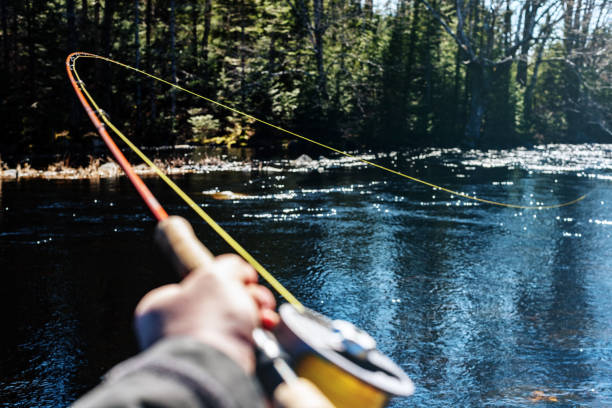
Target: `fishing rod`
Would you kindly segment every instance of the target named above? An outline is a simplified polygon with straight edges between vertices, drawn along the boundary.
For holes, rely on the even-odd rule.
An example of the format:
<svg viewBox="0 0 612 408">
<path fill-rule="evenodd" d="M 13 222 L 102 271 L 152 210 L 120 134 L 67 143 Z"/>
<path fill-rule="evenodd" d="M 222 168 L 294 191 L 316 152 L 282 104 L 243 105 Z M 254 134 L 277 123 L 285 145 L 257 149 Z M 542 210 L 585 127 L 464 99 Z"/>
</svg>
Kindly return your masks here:
<svg viewBox="0 0 612 408">
<path fill-rule="evenodd" d="M 259 354 L 257 373 L 260 381 L 276 402 L 288 408 L 314 407 L 321 408 L 352 408 L 357 406 L 373 408 L 384 407 L 393 396 L 410 396 L 414 391 L 414 385 L 404 371 L 389 358 L 377 349 L 374 339 L 348 321 L 330 319 L 305 307 L 234 239 L 113 125 L 87 90 L 76 69 L 76 60 L 81 57 L 106 59 L 92 54 L 76 52 L 69 55 L 66 60 L 66 70 L 73 89 L 99 134 L 147 206 L 158 223 L 155 232 L 155 240 L 182 277 L 213 262 L 213 255 L 197 238 L 190 224 L 182 217 L 170 216 L 137 174 L 107 131 L 107 125 L 135 152 L 194 210 L 288 302 L 279 307 L 280 322 L 272 332 L 256 329 L 252 335 Z"/>
</svg>

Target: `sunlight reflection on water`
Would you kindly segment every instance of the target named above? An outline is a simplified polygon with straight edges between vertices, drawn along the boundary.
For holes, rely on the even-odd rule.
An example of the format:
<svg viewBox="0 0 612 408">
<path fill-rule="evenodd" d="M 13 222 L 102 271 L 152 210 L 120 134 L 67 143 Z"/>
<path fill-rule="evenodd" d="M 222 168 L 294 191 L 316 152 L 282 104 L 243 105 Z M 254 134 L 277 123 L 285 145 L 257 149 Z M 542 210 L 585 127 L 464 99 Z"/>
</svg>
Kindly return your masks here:
<svg viewBox="0 0 612 408">
<path fill-rule="evenodd" d="M 612 406 L 612 247 L 610 221 L 612 145 L 549 145 L 498 151 L 462 151 L 458 149 L 428 149 L 407 152 L 367 153 L 367 158 L 441 185 L 492 200 L 525 205 L 563 203 L 589 192 L 586 199 L 573 206 L 549 210 L 518 210 L 475 203 L 368 167 L 352 159 L 330 157 L 296 160 L 282 159 L 266 160 L 261 167 L 254 158 L 228 170 L 227 166 L 202 168 L 200 173 L 175 178 L 178 183 L 305 304 L 332 317 L 349 319 L 373 334 L 382 350 L 403 366 L 418 388 L 412 399 L 392 401 L 392 407 L 423 406 L 529 406 L 556 402 L 561 405 Z M 138 298 L 150 288 L 172 279 L 172 274 L 161 269 L 148 237 L 153 229 L 145 209 L 125 179 L 99 182 L 3 182 L 0 198 L 7 208 L 0 219 L 0 269 L 9 272 L 0 294 L 6 304 L 17 303 L 23 319 L 12 320 L 15 335 L 3 340 L 11 353 L 0 361 L 5 371 L 0 390 L 13 404 L 61 406 L 96 383 L 105 370 L 134 351 L 129 332 L 131 311 Z M 192 216 L 156 178 L 146 180 L 169 212 Z M 190 218 L 201 238 L 217 253 L 229 250 L 200 221 Z M 71 283 L 55 291 L 56 281 L 44 280 L 50 264 L 58 280 Z M 15 273 L 15 259 L 21 259 L 22 274 Z M 109 346 L 109 331 L 115 341 Z"/>
</svg>

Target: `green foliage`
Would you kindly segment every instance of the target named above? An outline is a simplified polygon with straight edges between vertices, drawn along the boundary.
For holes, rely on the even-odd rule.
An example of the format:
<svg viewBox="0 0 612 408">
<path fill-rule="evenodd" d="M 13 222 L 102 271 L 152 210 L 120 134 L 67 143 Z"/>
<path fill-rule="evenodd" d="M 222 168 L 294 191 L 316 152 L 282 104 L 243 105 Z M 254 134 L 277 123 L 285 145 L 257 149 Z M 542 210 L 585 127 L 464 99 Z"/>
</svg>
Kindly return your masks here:
<svg viewBox="0 0 612 408">
<path fill-rule="evenodd" d="M 1 50 L 0 113 L 5 132 L 0 142 L 1 151 L 18 152 L 34 147 L 62 149 L 85 144 L 83 136 L 92 129 L 71 91 L 63 69 L 63 59 L 75 44 L 81 50 L 104 54 L 169 80 L 175 75 L 179 84 L 272 123 L 327 141 L 367 146 L 480 145 L 495 146 L 529 142 L 611 140 L 612 105 L 610 28 L 593 22 L 611 6 L 603 1 L 585 2 L 592 9 L 572 12 L 567 28 L 561 15 L 546 15 L 547 10 L 566 11 L 550 6 L 553 0 L 496 2 L 486 5 L 482 0 L 467 2 L 400 0 L 388 3 L 394 8 L 370 10 L 368 1 L 249 0 L 131 1 L 126 0 L 50 1 L 27 0 L 20 2 L 0 1 Z M 272 130 L 184 93 L 174 93 L 165 85 L 100 62 L 85 61 L 79 66 L 89 90 L 117 124 L 140 144 L 163 144 L 179 142 L 234 144 L 265 142 L 278 135 Z M 537 17 L 534 34 L 512 47 L 516 38 L 522 39 L 524 21 L 531 11 Z M 554 40 L 552 36 L 562 32 L 564 40 Z"/>
<path fill-rule="evenodd" d="M 188 110 L 189 116 L 188 122 L 191 126 L 191 132 L 193 135 L 192 141 L 197 142 L 203 142 L 219 133 L 220 125 L 220 121 L 210 114 L 202 114 L 202 109 L 196 108 Z"/>
</svg>

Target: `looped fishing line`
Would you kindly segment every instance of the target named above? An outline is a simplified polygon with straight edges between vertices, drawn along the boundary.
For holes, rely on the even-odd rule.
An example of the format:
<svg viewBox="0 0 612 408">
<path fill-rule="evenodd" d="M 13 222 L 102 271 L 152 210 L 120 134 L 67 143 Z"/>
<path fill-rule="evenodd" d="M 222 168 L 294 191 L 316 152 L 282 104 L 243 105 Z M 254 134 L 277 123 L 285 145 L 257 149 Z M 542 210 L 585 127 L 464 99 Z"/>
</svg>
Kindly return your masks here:
<svg viewBox="0 0 612 408">
<path fill-rule="evenodd" d="M 559 204 L 547 205 L 535 205 L 535 206 L 506 203 L 489 200 L 473 196 L 460 192 L 452 190 L 389 168 L 319 142 L 260 119 L 249 114 L 214 100 L 177 85 L 151 74 L 128 65 L 108 58 L 88 53 L 75 53 L 78 57 L 100 59 L 133 71 L 168 85 L 174 88 L 187 93 L 223 108 L 253 120 L 290 135 L 306 141 L 342 155 L 358 160 L 366 164 L 405 178 L 415 182 L 420 183 L 441 191 L 467 199 L 483 203 L 510 208 L 521 209 L 536 209 L 540 210 L 545 209 L 552 209 L 572 205 L 584 199 L 586 194 L 579 197 L 571 201 Z M 106 123 L 112 125 L 103 117 Z M 119 135 L 125 141 L 126 137 Z M 118 134 L 118 130 L 112 129 Z"/>
<path fill-rule="evenodd" d="M 89 107 L 84 98 L 82 100 L 84 107 L 98 130 L 104 130 L 104 124 L 99 122 L 99 118 L 118 136 L 165 182 L 223 239 L 241 256 L 282 296 L 290 303 L 301 309 L 301 303 L 235 240 L 181 189 L 139 149 L 109 120 L 108 116 L 97 104 L 87 90 L 76 69 L 76 61 L 80 58 L 99 59 L 126 68 L 221 107 L 285 133 L 337 153 L 360 161 L 366 164 L 442 191 L 467 199 L 488 204 L 510 208 L 523 209 L 552 209 L 572 205 L 584 199 L 586 194 L 566 203 L 551 205 L 528 206 L 498 202 L 480 198 L 449 189 L 386 167 L 316 141 L 257 118 L 251 115 L 201 95 L 141 70 L 108 58 L 85 52 L 76 52 L 69 55 L 66 62 L 69 75 L 77 94 L 81 91 L 94 108 Z M 148 194 L 144 194 L 137 188 L 155 215 L 159 219 L 158 212 L 167 217 L 168 216 L 145 186 Z M 126 166 L 131 170 L 129 163 L 123 163 L 122 167 Z M 76 81 L 72 76 L 73 72 Z"/>
</svg>

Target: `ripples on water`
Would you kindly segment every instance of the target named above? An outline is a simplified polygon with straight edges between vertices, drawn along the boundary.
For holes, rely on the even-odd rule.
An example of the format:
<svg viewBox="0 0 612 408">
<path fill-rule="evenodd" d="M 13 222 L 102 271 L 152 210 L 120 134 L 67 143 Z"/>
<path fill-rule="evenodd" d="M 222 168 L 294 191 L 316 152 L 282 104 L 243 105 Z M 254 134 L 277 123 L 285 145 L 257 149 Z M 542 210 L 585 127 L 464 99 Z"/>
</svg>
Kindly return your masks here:
<svg viewBox="0 0 612 408">
<path fill-rule="evenodd" d="M 515 210 L 468 201 L 380 171 L 351 158 L 327 158 L 256 161 L 196 169 L 200 173 L 176 178 L 178 183 L 300 299 L 309 306 L 335 318 L 349 319 L 370 332 L 382 348 L 410 374 L 418 388 L 411 399 L 394 401 L 391 406 L 535 406 L 548 404 L 594 406 L 612 406 L 612 225 L 611 204 L 612 145 L 546 145 L 533 148 L 483 152 L 452 149 L 428 149 L 407 152 L 369 153 L 362 157 L 449 188 L 487 199 L 525 205 L 553 204 L 569 201 L 589 192 L 587 198 L 576 205 L 552 210 Z M 0 268 L 4 273 L 0 293 L 8 327 L 1 362 L 0 393 L 7 406 L 64 406 L 97 382 L 105 370 L 136 351 L 130 330 L 130 313 L 138 299 L 150 288 L 174 279 L 150 243 L 153 225 L 130 185 L 123 178 L 97 181 L 4 182 L 0 191 Z M 156 179 L 146 180 L 170 212 L 189 216 L 200 236 L 215 253 L 229 250 Z"/>
</svg>

